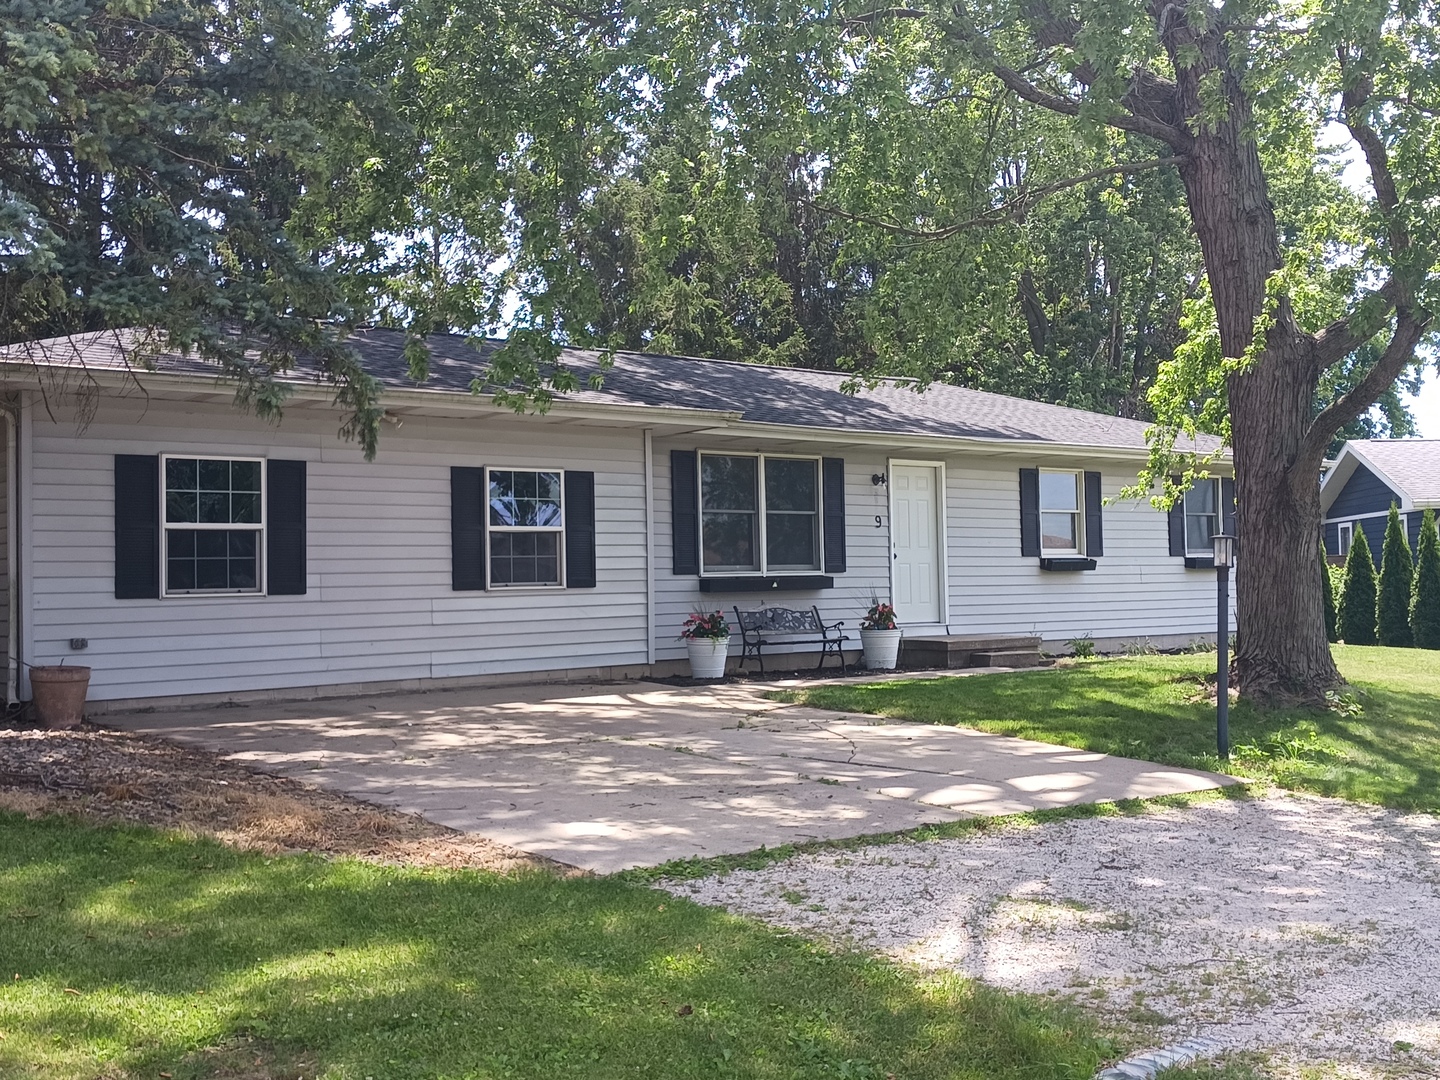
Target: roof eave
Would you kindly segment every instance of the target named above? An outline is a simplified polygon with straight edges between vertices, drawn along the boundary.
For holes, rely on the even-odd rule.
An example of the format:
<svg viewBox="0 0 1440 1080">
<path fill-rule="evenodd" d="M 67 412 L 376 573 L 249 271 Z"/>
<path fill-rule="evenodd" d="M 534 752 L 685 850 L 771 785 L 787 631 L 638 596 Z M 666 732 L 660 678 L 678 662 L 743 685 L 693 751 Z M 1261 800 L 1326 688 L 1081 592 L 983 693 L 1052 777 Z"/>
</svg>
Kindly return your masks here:
<svg viewBox="0 0 1440 1080">
<path fill-rule="evenodd" d="M 1142 463 L 1149 455 L 1149 449 L 1057 440 L 903 432 L 888 430 L 855 430 L 744 421 L 741 411 L 623 403 L 583 402 L 556 397 L 548 412 L 573 419 L 628 420 L 639 426 L 685 427 L 700 435 L 709 434 L 807 442 L 844 443 L 936 453 L 964 450 L 992 454 L 1079 454 L 1090 458 Z M 484 395 L 445 389 L 385 387 L 381 393 L 381 404 L 402 406 L 419 411 L 442 408 L 492 415 L 511 412 Z M 161 380 L 165 389 L 181 392 L 212 392 L 234 388 L 234 382 L 221 375 L 205 375 L 134 369 L 86 367 L 83 372 L 101 386 L 122 387 L 147 379 Z M 41 370 L 70 373 L 72 365 L 37 365 L 24 361 L 0 361 L 0 382 L 18 382 L 32 389 L 41 389 Z M 296 396 L 333 405 L 335 391 L 323 383 L 293 380 L 284 383 Z M 1230 451 L 1223 450 L 1217 463 L 1229 464 Z"/>
<path fill-rule="evenodd" d="M 1149 450 L 1143 447 L 1122 447 L 1055 440 L 949 435 L 887 431 L 864 431 L 758 423 L 742 421 L 696 434 L 733 435 L 742 432 L 756 437 L 808 442 L 846 442 L 893 449 L 948 450 L 968 450 L 996 454 L 1018 453 L 1079 454 L 1094 458 L 1130 461 L 1148 460 Z M 1226 448 L 1216 461 L 1229 465 L 1230 452 Z"/>
</svg>

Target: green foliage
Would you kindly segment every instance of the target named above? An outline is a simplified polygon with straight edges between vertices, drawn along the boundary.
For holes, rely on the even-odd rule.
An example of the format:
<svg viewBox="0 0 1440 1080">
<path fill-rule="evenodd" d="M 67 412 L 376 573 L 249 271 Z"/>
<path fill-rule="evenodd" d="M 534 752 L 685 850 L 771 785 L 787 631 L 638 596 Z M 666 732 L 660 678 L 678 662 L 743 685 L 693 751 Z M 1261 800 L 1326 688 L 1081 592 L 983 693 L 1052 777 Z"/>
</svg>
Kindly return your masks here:
<svg viewBox="0 0 1440 1080">
<path fill-rule="evenodd" d="M 378 415 L 373 381 L 360 372 L 329 325 L 347 314 L 346 300 L 324 250 L 312 246 L 286 229 L 309 190 L 327 190 L 332 173 L 325 151 L 334 130 L 362 98 L 329 35 L 330 6 L 299 0 L 260 0 L 246 5 L 217 5 L 196 0 L 140 0 L 131 4 L 83 0 L 0 0 L 0 126 L 0 344 L 125 327 L 149 330 L 128 341 L 143 367 L 163 337 L 173 349 L 197 350 L 235 380 L 239 401 L 267 417 L 277 416 L 285 395 L 272 378 L 303 350 L 317 357 L 350 415 L 346 430 L 373 453 Z"/>
<path fill-rule="evenodd" d="M 967 682 L 964 695 L 932 680 L 826 686 L 772 695 L 812 707 L 938 724 L 949 724 L 1184 767 L 1215 768 L 1214 654 L 1105 659 L 1038 672 L 987 676 Z M 1440 669 L 1429 655 L 1412 650 L 1336 646 L 1335 659 L 1357 695 L 1332 695 L 1325 710 L 1260 710 L 1243 700 L 1231 709 L 1232 760 L 1221 770 L 1302 790 L 1416 811 L 1440 813 Z"/>
<path fill-rule="evenodd" d="M 1417 544 L 1417 563 L 1409 614 L 1414 646 L 1426 649 L 1440 649 L 1440 533 L 1437 528 L 1435 511 L 1427 509 L 1424 513 Z"/>
<path fill-rule="evenodd" d="M 1364 531 L 1357 527 L 1354 531 L 1354 538 L 1346 561 L 1339 611 L 1339 633 L 1342 640 L 1351 645 L 1373 645 L 1377 643 L 1376 613 L 1378 583 L 1373 559 Z"/>
<path fill-rule="evenodd" d="M 841 951 L 651 889 L 606 879 L 423 870 L 241 852 L 171 833 L 139 829 L 92 829 L 58 816 L 35 822 L 0 812 L 0 889 L 6 989 L 0 997 L 0 1075 L 56 1078 L 174 1076 L 178 1080 L 226 1077 L 637 1077 L 910 1077 L 915 1079 L 1086 1080 L 1116 1049 L 1074 1011 L 943 973 L 924 974 L 856 952 Z"/>
<path fill-rule="evenodd" d="M 427 3 L 390 14 L 358 5 L 353 14 L 363 64 L 394 104 L 396 123 L 353 152 L 366 165 L 325 218 L 337 236 L 372 231 L 399 241 L 365 247 L 348 264 L 358 279 L 374 283 L 380 319 L 415 331 L 516 329 L 531 336 L 501 353 L 495 375 L 501 384 L 545 385 L 556 342 L 692 354 L 947 380 L 1127 415 L 1149 415 L 1144 390 L 1179 338 L 1179 308 L 1200 270 L 1177 176 L 1164 170 L 1100 177 L 1035 200 L 1025 193 L 1103 164 L 1106 147 L 1073 136 L 1068 123 L 972 88 L 974 69 L 932 27 L 895 23 L 877 38 L 855 37 L 824 13 L 795 4 L 757 18 L 746 9 L 667 2 L 604 18 L 572 15 L 545 4 Z M 917 234 L 951 227 L 960 218 L 975 223 L 937 243 Z M 1014 198 L 1017 212 L 995 213 L 995 205 Z"/>
<path fill-rule="evenodd" d="M 1339 641 L 1338 608 L 1336 596 L 1336 584 L 1323 542 L 1319 546 L 1320 562 L 1320 580 L 1323 601 L 1327 640 L 1333 643 Z"/>
<path fill-rule="evenodd" d="M 1412 642 L 1409 614 L 1414 586 L 1415 568 L 1404 525 L 1396 505 L 1391 503 L 1383 547 L 1376 615 L 1378 643 L 1387 646 L 1409 646 Z"/>
</svg>

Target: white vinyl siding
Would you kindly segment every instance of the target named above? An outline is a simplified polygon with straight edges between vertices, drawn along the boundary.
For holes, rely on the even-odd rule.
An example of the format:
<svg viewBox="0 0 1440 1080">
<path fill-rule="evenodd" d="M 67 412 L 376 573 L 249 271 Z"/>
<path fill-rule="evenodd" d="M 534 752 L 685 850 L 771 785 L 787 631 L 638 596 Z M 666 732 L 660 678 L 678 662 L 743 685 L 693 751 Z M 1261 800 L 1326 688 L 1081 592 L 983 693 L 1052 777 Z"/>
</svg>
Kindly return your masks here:
<svg viewBox="0 0 1440 1080">
<path fill-rule="evenodd" d="M 356 447 L 335 439 L 336 411 L 293 405 L 277 429 L 222 404 L 178 403 L 152 394 L 150 400 L 109 400 L 86 428 L 31 408 L 27 477 L 31 579 L 24 593 L 29 663 L 75 662 L 68 640 L 87 637 L 94 700 L 324 687 L 607 668 L 640 670 L 653 646 L 657 661 L 683 658 L 679 629 L 690 612 L 766 606 L 817 607 L 826 622 L 845 621 L 853 650 L 860 618 L 873 601 L 891 598 L 888 490 L 871 480 L 913 449 L 737 439 L 732 452 L 845 459 L 847 569 L 830 589 L 701 594 L 698 577 L 672 574 L 670 449 L 696 450 L 695 441 L 656 434 L 653 455 L 653 614 L 648 618 L 643 431 L 638 427 L 578 423 L 563 417 L 484 414 L 483 421 L 406 416 L 403 429 L 385 428 L 378 460 L 367 464 Z M 1094 572 L 1049 574 L 1021 555 L 1017 473 L 1035 454 L 944 455 L 949 632 L 956 634 L 1038 634 L 1054 646 L 1079 636 L 1125 640 L 1189 638 L 1213 631 L 1214 578 L 1191 573 L 1168 555 L 1167 518 L 1144 501 L 1112 503 L 1104 508 L 1106 558 Z M 114 455 L 160 453 L 297 459 L 306 461 L 308 593 L 302 596 L 198 596 L 176 601 L 114 600 Z M 450 468 L 455 465 L 594 471 L 598 588 L 456 592 L 451 589 Z M 1107 499 L 1133 479 L 1135 466 L 1056 457 L 1056 466 L 1100 470 Z"/>
<path fill-rule="evenodd" d="M 639 665 L 646 661 L 643 439 L 639 429 L 585 427 L 540 417 L 486 416 L 483 423 L 408 416 L 401 431 L 385 427 L 377 461 L 366 463 L 357 447 L 335 439 L 335 411 L 291 407 L 275 429 L 224 404 L 205 406 L 169 403 L 153 398 L 149 403 L 104 403 L 89 427 L 34 417 L 32 586 L 27 605 L 33 636 L 31 663 L 74 662 L 68 639 L 87 637 L 93 700 L 230 692 Z M 114 455 L 162 452 L 306 460 L 308 594 L 282 597 L 195 596 L 183 602 L 113 599 Z M 451 591 L 450 466 L 489 464 L 590 470 L 596 473 L 597 589 Z"/>
<path fill-rule="evenodd" d="M 1137 466 L 1111 461 L 1074 461 L 1078 468 L 1102 473 L 1103 511 L 1105 554 L 1094 570 L 1066 573 L 1048 572 L 1021 556 L 1016 459 L 1008 456 L 949 457 L 946 469 L 950 600 L 949 628 L 955 634 L 1031 634 L 1057 647 L 1076 637 L 1131 641 L 1197 638 L 1215 631 L 1215 577 L 1187 571 L 1182 561 L 1169 556 L 1168 517 L 1145 501 L 1117 501 L 1121 489 L 1134 481 Z"/>
</svg>

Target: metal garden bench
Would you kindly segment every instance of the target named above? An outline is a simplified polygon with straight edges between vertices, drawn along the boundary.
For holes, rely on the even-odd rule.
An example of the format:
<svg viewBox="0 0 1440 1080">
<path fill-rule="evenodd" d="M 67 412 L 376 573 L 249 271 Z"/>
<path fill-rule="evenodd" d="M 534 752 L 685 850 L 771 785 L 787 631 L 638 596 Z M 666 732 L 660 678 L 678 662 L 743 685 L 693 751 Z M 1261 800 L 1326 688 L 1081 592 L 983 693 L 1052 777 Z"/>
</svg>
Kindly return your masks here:
<svg viewBox="0 0 1440 1080">
<path fill-rule="evenodd" d="M 760 672 L 764 674 L 763 648 L 773 645 L 815 644 L 822 646 L 817 670 L 823 668 L 827 655 L 834 655 L 838 660 L 843 674 L 847 670 L 842 649 L 847 636 L 842 632 L 843 622 L 824 624 L 815 606 L 806 611 L 775 607 L 752 611 L 741 611 L 738 606 L 733 609 L 742 634 L 742 654 L 739 664 L 742 670 L 747 659 L 753 657 L 759 662 Z"/>
</svg>

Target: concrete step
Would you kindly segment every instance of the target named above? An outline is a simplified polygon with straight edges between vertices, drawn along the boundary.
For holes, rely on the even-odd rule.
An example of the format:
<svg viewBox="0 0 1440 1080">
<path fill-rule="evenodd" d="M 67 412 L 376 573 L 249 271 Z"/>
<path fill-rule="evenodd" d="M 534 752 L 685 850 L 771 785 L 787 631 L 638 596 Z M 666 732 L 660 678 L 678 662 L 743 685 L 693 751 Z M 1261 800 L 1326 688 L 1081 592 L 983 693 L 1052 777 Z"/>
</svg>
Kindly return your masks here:
<svg viewBox="0 0 1440 1080">
<path fill-rule="evenodd" d="M 929 635 L 918 637 L 906 637 L 902 639 L 900 666 L 904 668 L 941 668 L 952 669 L 977 666 L 973 657 L 977 652 L 996 651 L 1006 652 L 1015 651 L 1033 652 L 1038 662 L 1041 639 L 1037 636 L 999 635 Z"/>
<path fill-rule="evenodd" d="M 972 667 L 995 667 L 1018 668 L 1039 667 L 1042 662 L 1042 656 L 1038 648 L 1030 649 L 1009 649 L 981 650 L 972 652 L 970 659 Z"/>
</svg>

